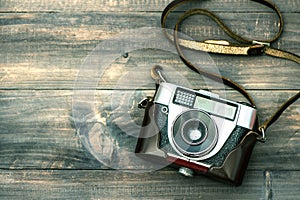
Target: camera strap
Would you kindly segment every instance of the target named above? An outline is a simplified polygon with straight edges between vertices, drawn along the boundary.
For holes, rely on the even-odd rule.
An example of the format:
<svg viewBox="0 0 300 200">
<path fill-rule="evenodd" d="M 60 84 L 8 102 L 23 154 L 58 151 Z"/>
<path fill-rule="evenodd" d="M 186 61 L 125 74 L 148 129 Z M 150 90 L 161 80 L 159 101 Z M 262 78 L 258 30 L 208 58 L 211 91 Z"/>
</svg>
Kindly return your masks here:
<svg viewBox="0 0 300 200">
<path fill-rule="evenodd" d="M 220 18 L 210 11 L 205 9 L 191 9 L 183 13 L 176 22 L 173 35 L 164 30 L 168 39 L 174 42 L 178 53 L 182 61 L 192 70 L 215 81 L 223 83 L 239 92 L 254 106 L 256 106 L 254 100 L 251 96 L 242 86 L 228 78 L 206 71 L 192 64 L 185 56 L 181 48 L 186 48 L 211 53 L 231 55 L 243 55 L 248 56 L 263 55 L 263 54 L 290 60 L 300 64 L 300 58 L 298 55 L 285 51 L 271 47 L 270 44 L 279 38 L 283 30 L 283 18 L 281 13 L 275 4 L 267 0 L 250 0 L 264 5 L 275 11 L 279 19 L 279 29 L 277 33 L 273 38 L 264 41 L 260 40 L 250 40 L 240 36 L 233 32 Z M 178 33 L 180 26 L 184 21 L 186 19 L 194 15 L 206 15 L 216 22 L 226 33 L 229 36 L 239 43 L 231 43 L 225 40 L 213 40 L 197 41 L 179 38 Z M 269 126 L 275 122 L 285 110 L 289 106 L 300 98 L 300 92 L 299 92 L 287 101 L 268 119 L 258 126 L 258 131 L 261 136 L 258 140 L 264 142 L 265 140 L 265 132 Z M 167 19 L 170 13 L 180 6 L 187 3 L 196 0 L 173 0 L 164 10 L 161 17 L 161 24 L 162 28 L 165 28 Z"/>
</svg>

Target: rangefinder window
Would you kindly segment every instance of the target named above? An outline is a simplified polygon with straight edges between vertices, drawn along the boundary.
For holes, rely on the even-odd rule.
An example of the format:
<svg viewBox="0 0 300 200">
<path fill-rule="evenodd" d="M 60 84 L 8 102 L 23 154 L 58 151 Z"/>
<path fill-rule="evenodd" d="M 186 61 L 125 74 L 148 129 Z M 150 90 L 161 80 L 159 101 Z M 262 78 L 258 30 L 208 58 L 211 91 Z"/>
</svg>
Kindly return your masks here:
<svg viewBox="0 0 300 200">
<path fill-rule="evenodd" d="M 190 108 L 194 108 L 202 110 L 213 115 L 227 119 L 234 121 L 238 106 L 229 102 L 224 101 L 208 96 L 204 96 L 203 94 L 192 92 L 194 91 L 189 90 L 179 87 L 177 87 L 174 96 L 173 103 L 176 104 Z"/>
<path fill-rule="evenodd" d="M 205 111 L 213 115 L 214 115 L 225 118 L 230 120 L 234 120 L 237 110 L 237 105 L 231 104 L 228 103 L 230 102 L 223 102 L 215 100 L 210 99 L 206 97 L 197 95 L 194 106 L 194 108 L 200 109 Z"/>
</svg>

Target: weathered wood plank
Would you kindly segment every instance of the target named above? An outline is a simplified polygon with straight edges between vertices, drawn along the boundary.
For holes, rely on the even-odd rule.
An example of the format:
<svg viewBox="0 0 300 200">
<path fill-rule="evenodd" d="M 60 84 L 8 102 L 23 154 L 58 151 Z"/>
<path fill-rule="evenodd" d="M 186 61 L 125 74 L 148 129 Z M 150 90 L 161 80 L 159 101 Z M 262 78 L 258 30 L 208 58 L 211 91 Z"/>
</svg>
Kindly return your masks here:
<svg viewBox="0 0 300 200">
<path fill-rule="evenodd" d="M 270 189 L 271 189 L 270 193 L 270 197 L 273 199 L 290 199 L 290 200 L 294 199 L 298 199 L 300 195 L 299 192 L 299 188 L 298 190 L 300 184 L 299 181 L 300 172 L 298 171 L 270 171 L 268 176 L 271 178 L 266 178 L 270 180 Z M 293 186 L 294 184 L 295 188 L 293 188 L 292 184 Z M 282 180 L 285 179 L 287 180 Z"/>
<path fill-rule="evenodd" d="M 248 171 L 242 186 L 236 188 L 214 181 L 202 176 L 193 178 L 193 179 L 184 177 L 173 171 L 161 171 L 150 173 L 126 173 L 118 171 L 102 170 L 70 170 L 66 171 L 62 170 L 41 171 L 37 170 L 23 170 L 19 171 L 5 170 L 0 170 L 0 185 L 1 197 L 12 199 L 27 198 L 34 199 L 58 199 L 62 198 L 67 199 L 200 199 L 292 199 L 298 199 L 300 192 L 298 188 L 299 184 L 299 177 L 300 173 L 296 171 Z"/>
<path fill-rule="evenodd" d="M 71 122 L 70 99 L 72 92 L 50 91 L 44 91 L 40 92 L 32 91 L 25 92 L 15 91 L 13 96 L 1 90 L 0 94 L 1 98 L 0 102 L 1 107 L 0 122 L 1 131 L 0 142 L 0 151 L 2 155 L 7 155 L 11 154 L 11 156 L 4 156 L 1 160 L 1 167 L 13 169 L 20 168 L 51 168 L 55 166 L 55 168 L 80 168 L 81 164 L 86 165 L 87 162 L 91 168 L 95 167 L 100 169 L 99 163 L 84 150 L 77 138 Z"/>
<path fill-rule="evenodd" d="M 55 171 L 29 171 L 25 170 L 19 171 L 12 171 L 0 170 L 0 185 L 2 197 L 9 198 L 31 198 L 35 199 L 62 198 L 73 199 L 71 198 L 82 199 L 199 199 L 259 199 L 264 198 L 264 177 L 262 171 L 251 171 L 247 172 L 244 183 L 241 187 L 237 188 L 213 181 L 203 176 L 192 179 L 184 177 L 173 171 L 162 171 L 142 174 L 138 173 L 126 173 L 118 171 L 102 170 L 77 170 L 65 171 L 61 170 Z M 295 189 L 296 185 L 290 184 L 294 182 L 289 182 L 288 186 Z M 277 181 L 287 181 L 283 176 Z M 295 194 L 300 193 L 296 189 Z"/>
<path fill-rule="evenodd" d="M 299 153 L 300 149 L 299 136 L 300 109 L 299 101 L 289 108 L 278 121 L 268 131 L 268 143 L 256 145 L 242 187 L 234 188 L 203 177 L 188 179 L 179 175 L 175 170 L 168 168 L 150 173 L 142 174 L 135 170 L 135 163 L 126 163 L 126 157 L 123 161 L 123 170 L 134 172 L 129 174 L 118 170 L 110 170 L 90 154 L 76 134 L 76 130 L 81 131 L 75 123 L 79 116 L 72 112 L 73 94 L 81 94 L 77 100 L 83 100 L 75 109 L 86 117 L 79 120 L 88 120 L 89 128 L 98 124 L 114 137 L 116 146 L 126 150 L 133 150 L 136 139 L 123 133 L 119 126 L 123 126 L 133 130 L 128 121 L 140 124 L 143 113 L 136 109 L 136 102 L 145 95 L 153 93 L 153 82 L 149 77 L 148 65 L 159 64 L 172 67 L 173 71 L 167 71 L 168 78 L 198 89 L 206 87 L 206 83 L 197 75 L 188 71 L 182 64 L 176 55 L 148 50 L 148 51 L 130 53 L 126 59 L 121 57 L 109 68 L 110 72 L 99 78 L 94 71 L 89 72 L 90 80 L 82 83 L 87 86 L 93 80 L 100 80 L 91 99 L 86 98 L 76 85 L 73 91 L 74 81 L 81 76 L 79 69 L 84 60 L 99 43 L 123 31 L 148 26 L 159 27 L 161 12 L 170 0 L 151 1 L 147 0 L 116 1 L 106 0 L 62 0 L 43 1 L 39 0 L 22 1 L 18 0 L 0 0 L 0 161 L 0 198 L 9 199 L 39 199 L 43 198 L 82 199 L 253 199 L 296 199 L 300 196 L 299 189 L 300 167 Z M 261 121 L 265 119 L 283 102 L 300 88 L 298 65 L 289 61 L 267 57 L 237 57 L 210 55 L 222 73 L 245 86 L 257 101 Z M 249 38 L 272 38 L 278 27 L 278 19 L 272 10 L 246 0 L 223 0 L 221 1 L 201 1 L 200 7 L 216 11 L 233 30 Z M 285 26 L 283 36 L 272 45 L 300 55 L 299 26 L 300 2 L 296 0 L 273 0 L 284 14 Z M 206 18 L 197 16 L 187 20 L 181 30 L 197 39 L 210 38 L 226 38 L 225 34 Z M 233 100 L 242 100 L 241 96 L 226 88 L 216 87 L 218 92 Z M 95 101 L 93 109 L 86 109 L 87 103 Z M 197 2 L 177 10 L 195 7 Z M 120 156 L 116 150 L 110 160 Z M 206 67 L 211 66 L 204 60 L 200 65 Z M 188 81 L 178 78 L 178 74 L 187 77 Z M 127 71 L 131 73 L 130 79 L 125 75 Z M 129 102 L 127 107 L 118 103 Z"/>
<path fill-rule="evenodd" d="M 133 152 L 136 138 L 129 136 L 124 137 L 123 131 L 132 131 L 132 124 L 138 127 L 144 114 L 134 105 L 145 95 L 153 93 L 153 91 L 95 91 L 95 98 L 87 101 L 85 97 L 77 98 L 76 111 L 78 112 L 72 114 L 72 91 L 59 90 L 55 91 L 11 91 L 1 91 L 0 106 L 1 106 L 0 117 L 0 125 L 1 129 L 0 134 L 0 168 L 5 169 L 97 169 L 103 168 L 82 144 L 74 129 L 83 127 L 75 127 L 74 120 L 81 119 L 80 113 L 85 115 L 85 121 L 82 123 L 87 123 L 91 128 L 95 125 L 103 124 L 107 131 L 119 144 L 109 148 L 117 148 L 124 147 L 126 151 Z M 299 139 L 300 122 L 299 101 L 287 110 L 277 123 L 272 126 L 268 132 L 268 142 L 264 144 L 257 143 L 249 168 L 262 170 L 266 169 L 299 170 L 300 160 L 295 158 L 298 154 L 300 146 Z M 296 93 L 292 91 L 251 91 L 257 101 L 261 120 L 265 119 L 272 114 L 274 110 L 290 96 Z M 226 98 L 234 100 L 243 100 L 240 96 L 228 90 L 226 94 Z M 94 105 L 94 101 L 98 113 L 93 113 L 88 105 Z M 128 169 L 136 165 L 128 163 Z M 80 99 L 84 102 L 82 104 L 78 103 Z M 131 135 L 136 132 L 130 132 Z M 123 137 L 117 137 L 119 135 Z"/>
<path fill-rule="evenodd" d="M 112 12 L 108 13 L 0 13 L 1 32 L 0 33 L 3 45 L 13 43 L 20 46 L 29 47 L 32 42 L 31 49 L 23 49 L 32 51 L 39 50 L 46 50 L 47 45 L 54 45 L 50 47 L 75 47 L 78 45 L 91 44 L 95 44 L 116 34 L 125 30 L 143 27 L 160 27 L 160 13 L 147 13 L 147 15 L 140 13 L 115 13 Z M 233 13 L 221 12 L 216 14 L 230 27 L 237 33 L 250 38 L 257 39 L 269 39 L 276 34 L 278 27 L 278 19 L 275 14 L 263 12 L 251 13 Z M 183 28 L 183 32 L 197 39 L 206 39 L 206 37 L 217 37 L 224 38 L 226 34 L 209 18 L 201 16 L 195 16 L 185 22 Z M 272 44 L 281 48 L 298 48 L 299 45 L 295 44 L 298 40 L 298 24 L 297 17 L 300 13 L 284 13 L 285 22 L 284 32 L 278 43 Z M 172 30 L 179 14 L 172 14 L 169 21 L 170 27 Z M 15 52 L 13 47 L 6 49 L 9 52 Z M 16 52 L 22 52 L 21 48 Z M 18 44 L 16 42 L 27 42 Z M 40 44 L 42 41 L 45 45 Z M 53 46 L 59 44 L 61 46 Z M 34 48 L 36 44 L 38 48 Z"/>
<path fill-rule="evenodd" d="M 54 89 L 73 89 L 75 80 L 78 78 L 78 73 L 81 66 L 84 66 L 84 56 L 88 55 L 89 51 L 83 51 L 78 55 L 72 56 L 74 52 L 67 52 L 57 51 L 54 53 L 62 56 L 50 55 L 50 61 L 48 55 L 37 54 L 39 58 L 28 59 L 27 55 L 18 57 L 15 61 L 21 63 L 15 63 L 11 62 L 2 64 L 0 70 L 1 72 L 0 89 L 45 89 L 49 90 Z M 298 68 L 298 64 L 289 61 L 273 58 L 267 56 L 242 58 L 227 56 L 222 56 L 210 55 L 220 74 L 233 80 L 242 85 L 247 89 L 299 89 L 300 87 L 298 79 L 299 75 Z M 98 89 L 109 89 L 115 87 L 120 78 L 124 77 L 124 73 L 131 73 L 130 77 L 136 76 L 134 80 L 127 79 L 127 82 L 123 80 L 124 88 L 131 89 L 140 83 L 140 88 L 147 89 L 152 88 L 153 82 L 149 77 L 149 72 L 151 67 L 157 64 L 165 67 L 172 68 L 172 71 L 165 71 L 171 79 L 175 79 L 176 73 L 180 74 L 196 87 L 203 84 L 203 79 L 197 74 L 193 72 L 183 65 L 177 55 L 173 55 L 167 52 L 160 52 L 159 55 L 155 52 L 144 51 L 131 53 L 129 59 L 121 59 L 109 67 L 110 72 L 106 72 L 102 77 L 98 77 L 92 70 L 89 74 L 90 80 L 99 81 Z M 204 62 L 199 64 L 203 69 L 211 70 L 211 63 Z M 94 72 L 97 72 L 99 68 L 95 65 Z M 143 72 L 143 77 L 136 73 Z M 11 53 L 9 60 L 14 59 Z M 81 82 L 82 86 L 89 83 Z M 118 73 L 121 68 L 123 73 Z"/>
<path fill-rule="evenodd" d="M 87 1 L 81 0 L 76 1 L 66 0 L 52 0 L 50 4 L 48 1 L 38 0 L 25 1 L 17 0 L 2 0 L 0 6 L 0 12 L 33 12 L 37 11 L 42 12 L 48 12 L 52 11 L 63 12 L 89 12 L 124 11 L 128 12 L 137 11 L 162 11 L 167 5 L 172 0 L 164 0 L 156 1 L 146 0 L 142 1 L 138 0 L 122 1 L 98 0 L 91 0 Z M 200 6 L 203 8 L 209 8 L 216 11 L 228 11 L 233 12 L 265 10 L 268 9 L 259 4 L 245 0 L 223 0 L 221 1 L 203 1 L 190 3 L 191 7 Z M 295 12 L 299 11 L 299 2 L 295 0 L 273 0 L 274 4 L 275 2 L 281 10 L 287 12 Z"/>
<path fill-rule="evenodd" d="M 59 13 L 45 14 L 36 13 L 28 14 L 1 14 L 1 29 L 0 36 L 3 42 L 0 51 L 0 80 L 2 89 L 72 89 L 79 68 L 83 61 L 100 42 L 122 31 L 150 25 L 158 27 L 160 14 L 154 13 L 145 15 L 140 13 L 128 14 L 121 13 L 97 14 L 93 13 L 77 14 L 63 14 Z M 211 55 L 212 59 L 219 68 L 222 74 L 242 84 L 248 89 L 272 89 L 300 89 L 298 78 L 299 74 L 297 63 L 265 56 L 253 57 L 243 57 Z M 132 69 L 132 67 L 159 64 L 170 64 L 178 71 L 186 75 L 193 82 L 199 79 L 198 75 L 188 72 L 176 55 L 152 51 L 142 51 L 129 54 L 129 58 L 116 63 L 117 67 L 124 71 Z M 246 19 L 241 24 L 239 20 L 233 19 L 231 14 L 223 12 L 225 20 L 231 22 L 231 26 L 235 27 L 251 37 L 259 33 L 258 37 L 270 34 L 277 29 L 276 19 L 272 14 L 262 13 L 258 15 L 252 14 L 251 20 L 248 20 L 247 14 L 241 13 L 242 17 L 237 17 Z M 298 14 L 294 13 L 285 15 L 288 19 L 283 36 L 273 46 L 299 54 L 300 48 L 298 37 Z M 224 33 L 217 28 L 214 23 L 210 24 L 207 19 L 198 18 L 191 20 L 198 25 L 193 27 L 190 20 L 183 28 L 188 34 L 197 37 L 212 38 L 225 37 Z M 103 83 L 100 88 L 108 89 L 114 86 L 116 79 L 108 79 L 104 76 Z M 197 63 L 201 66 L 207 66 L 207 61 Z M 144 88 L 149 89 L 151 82 L 148 82 Z M 254 28 L 261 21 L 260 28 Z M 129 88 L 133 86 L 127 83 Z M 267 31 L 264 27 L 268 26 Z"/>
</svg>

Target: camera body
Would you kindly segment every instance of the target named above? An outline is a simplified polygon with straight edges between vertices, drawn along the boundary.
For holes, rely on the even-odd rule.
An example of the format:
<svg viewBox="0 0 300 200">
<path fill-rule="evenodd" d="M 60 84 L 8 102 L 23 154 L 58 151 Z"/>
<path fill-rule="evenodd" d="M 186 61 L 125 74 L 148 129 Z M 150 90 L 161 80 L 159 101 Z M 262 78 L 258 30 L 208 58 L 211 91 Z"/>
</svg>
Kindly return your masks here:
<svg viewBox="0 0 300 200">
<path fill-rule="evenodd" d="M 181 173 L 188 176 L 195 174 L 204 174 L 237 185 L 241 184 L 250 156 L 258 135 L 254 131 L 256 128 L 256 109 L 247 103 L 239 103 L 220 98 L 217 94 L 202 90 L 198 91 L 183 87 L 173 84 L 164 82 L 157 85 L 157 89 L 153 98 L 148 98 L 141 102 L 139 106 L 145 108 L 145 113 L 142 127 L 135 151 L 137 156 L 156 162 L 167 162 L 178 168 Z"/>
</svg>

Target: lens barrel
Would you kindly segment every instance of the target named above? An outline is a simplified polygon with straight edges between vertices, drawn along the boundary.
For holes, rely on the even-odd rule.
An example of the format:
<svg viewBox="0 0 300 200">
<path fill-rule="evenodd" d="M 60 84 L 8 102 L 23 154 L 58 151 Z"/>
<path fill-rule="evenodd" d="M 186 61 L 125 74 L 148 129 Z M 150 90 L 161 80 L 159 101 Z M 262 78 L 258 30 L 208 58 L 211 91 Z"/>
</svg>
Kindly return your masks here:
<svg viewBox="0 0 300 200">
<path fill-rule="evenodd" d="M 194 157 L 198 157 L 203 156 L 209 153 L 213 149 L 217 142 L 218 138 L 218 134 L 216 125 L 213 119 L 206 113 L 199 110 L 189 110 L 179 115 L 175 121 L 174 125 L 172 129 L 172 138 L 173 142 L 178 150 L 183 154 L 187 156 Z"/>
</svg>

